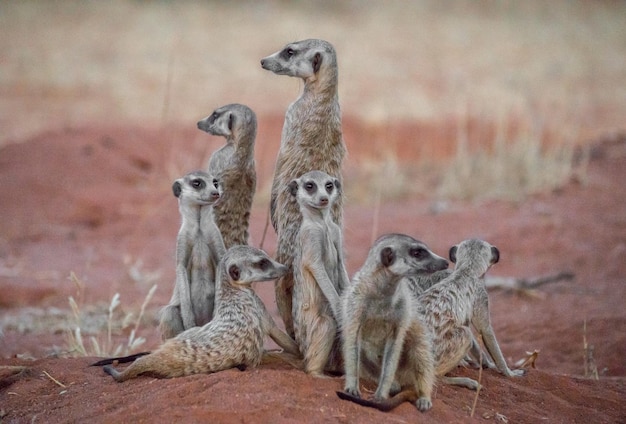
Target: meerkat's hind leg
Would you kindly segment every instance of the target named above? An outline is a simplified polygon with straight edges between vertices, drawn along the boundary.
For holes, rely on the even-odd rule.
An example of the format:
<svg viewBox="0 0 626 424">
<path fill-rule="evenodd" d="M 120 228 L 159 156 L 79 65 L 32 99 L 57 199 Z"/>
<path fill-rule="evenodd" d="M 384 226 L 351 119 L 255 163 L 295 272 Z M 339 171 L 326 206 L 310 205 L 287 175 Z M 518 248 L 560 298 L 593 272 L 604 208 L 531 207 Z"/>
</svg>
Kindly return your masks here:
<svg viewBox="0 0 626 424">
<path fill-rule="evenodd" d="M 333 346 L 337 329 L 334 319 L 328 316 L 321 315 L 310 325 L 309 334 L 306 336 L 309 340 L 309 345 L 304 355 L 305 371 L 313 376 L 323 378 L 329 377 L 323 373 L 330 356 Z"/>
<path fill-rule="evenodd" d="M 105 365 L 103 368 L 104 372 L 108 374 L 113 377 L 116 381 L 120 382 L 121 375 L 122 373 L 118 371 L 111 365 Z"/>
</svg>

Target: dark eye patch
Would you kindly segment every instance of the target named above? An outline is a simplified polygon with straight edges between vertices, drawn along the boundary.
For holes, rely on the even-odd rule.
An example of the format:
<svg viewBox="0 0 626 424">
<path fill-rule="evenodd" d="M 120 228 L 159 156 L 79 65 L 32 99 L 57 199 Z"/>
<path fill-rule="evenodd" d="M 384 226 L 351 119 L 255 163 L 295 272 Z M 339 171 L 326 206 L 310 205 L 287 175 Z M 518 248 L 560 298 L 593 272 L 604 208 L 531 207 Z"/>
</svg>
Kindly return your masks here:
<svg viewBox="0 0 626 424">
<path fill-rule="evenodd" d="M 307 181 L 309 182 L 305 182 L 303 186 L 306 191 L 310 194 L 315 193 L 317 190 L 317 184 L 311 181 Z"/>
<path fill-rule="evenodd" d="M 216 189 L 219 187 L 219 183 L 218 179 L 213 179 L 213 184 Z"/>
<path fill-rule="evenodd" d="M 191 180 L 191 186 L 196 189 L 202 189 L 206 187 L 206 184 L 204 180 L 197 178 L 199 179 L 195 179 Z"/>
<path fill-rule="evenodd" d="M 334 184 L 332 182 L 328 182 L 325 184 L 325 188 L 328 194 L 332 193 L 332 192 L 334 189 Z"/>
<path fill-rule="evenodd" d="M 288 47 L 283 50 L 280 55 L 283 59 L 288 60 L 296 53 L 294 49 L 290 47 Z"/>
<path fill-rule="evenodd" d="M 268 269 L 271 265 L 270 261 L 266 259 L 263 259 L 259 261 L 258 264 L 259 269 L 263 270 L 264 271 Z"/>
<path fill-rule="evenodd" d="M 412 247 L 409 252 L 410 256 L 411 256 L 417 259 L 423 259 L 427 257 L 428 257 L 428 253 L 425 249 L 418 247 Z"/>
</svg>

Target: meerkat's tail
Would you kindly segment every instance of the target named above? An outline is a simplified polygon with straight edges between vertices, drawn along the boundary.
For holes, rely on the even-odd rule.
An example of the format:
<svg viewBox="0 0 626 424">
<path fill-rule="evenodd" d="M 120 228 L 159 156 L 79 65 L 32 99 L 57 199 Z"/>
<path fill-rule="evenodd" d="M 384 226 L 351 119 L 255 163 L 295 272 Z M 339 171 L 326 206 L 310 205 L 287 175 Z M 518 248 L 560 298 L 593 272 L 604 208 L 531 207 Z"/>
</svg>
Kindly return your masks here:
<svg viewBox="0 0 626 424">
<path fill-rule="evenodd" d="M 360 405 L 377 409 L 384 412 L 389 412 L 404 402 L 415 403 L 418 398 L 417 393 L 413 390 L 404 390 L 392 397 L 391 398 L 378 401 L 363 399 L 344 392 L 338 391 L 336 393 L 340 399 L 351 401 Z"/>
<path fill-rule="evenodd" d="M 110 365 L 114 363 L 114 362 L 119 363 L 126 363 L 135 361 L 138 358 L 149 354 L 152 352 L 142 352 L 123 357 L 109 358 L 103 359 L 99 361 L 93 363 L 88 366 L 99 366 Z"/>
</svg>

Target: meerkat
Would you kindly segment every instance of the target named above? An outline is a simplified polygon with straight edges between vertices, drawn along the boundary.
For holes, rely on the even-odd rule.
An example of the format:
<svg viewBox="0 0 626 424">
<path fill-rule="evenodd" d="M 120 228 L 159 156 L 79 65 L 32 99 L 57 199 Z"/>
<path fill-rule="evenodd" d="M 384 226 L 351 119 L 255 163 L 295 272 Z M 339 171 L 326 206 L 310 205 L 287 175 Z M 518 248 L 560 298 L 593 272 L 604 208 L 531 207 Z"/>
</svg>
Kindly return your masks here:
<svg viewBox="0 0 626 424">
<path fill-rule="evenodd" d="M 276 74 L 299 78 L 304 81 L 303 93 L 287 108 L 271 191 L 270 206 L 271 222 L 277 234 L 277 246 L 276 259 L 291 269 L 301 222 L 301 215 L 295 198 L 289 194 L 288 183 L 311 170 L 319 170 L 336 177 L 342 185 L 341 167 L 346 153 L 342 132 L 340 106 L 338 100 L 338 70 L 336 53 L 334 47 L 326 41 L 315 39 L 308 39 L 288 44 L 279 51 L 261 60 L 261 67 Z M 292 318 L 293 272 L 276 281 L 275 289 L 277 306 L 288 334 L 294 336 L 294 328 Z M 332 207 L 332 217 L 337 225 L 342 226 L 342 215 L 343 201 L 340 197 Z"/>
<path fill-rule="evenodd" d="M 332 221 L 330 209 L 341 195 L 341 187 L 338 179 L 318 170 L 307 173 L 289 183 L 290 194 L 296 198 L 302 214 L 302 221 L 297 240 L 293 265 L 294 277 L 293 304 L 293 318 L 296 341 L 304 358 L 304 370 L 309 374 L 320 377 L 324 376 L 324 369 L 333 351 L 336 357 L 341 356 L 337 335 L 337 320 L 340 314 L 339 296 L 350 281 L 344 264 L 342 236 L 340 227 Z"/>
<path fill-rule="evenodd" d="M 477 330 L 489 354 L 495 362 L 496 368 L 503 374 L 510 377 L 524 375 L 524 370 L 511 370 L 507 365 L 495 336 L 491 323 L 488 302 L 488 297 L 483 278 L 490 267 L 499 261 L 500 254 L 498 249 L 485 241 L 470 238 L 451 248 L 449 254 L 450 259 L 455 265 L 454 271 L 447 277 L 418 296 L 418 304 L 425 322 L 432 330 L 434 337 L 434 349 L 437 375 L 446 383 L 463 386 L 476 390 L 479 386 L 476 380 L 463 377 L 445 377 L 445 375 L 455 367 L 472 351 L 475 357 L 481 355 L 478 345 L 469 326 L 470 322 Z"/>
<path fill-rule="evenodd" d="M 413 400 L 420 411 L 426 411 L 432 407 L 431 395 L 435 379 L 435 367 L 430 331 L 419 318 L 413 305 L 414 300 L 403 277 L 411 272 L 432 272 L 447 268 L 449 262 L 430 251 L 425 244 L 407 235 L 391 234 L 379 238 L 371 248 L 364 264 L 353 278 L 352 284 L 347 287 L 342 298 L 342 326 L 341 330 L 345 368 L 345 382 L 344 393 L 338 392 L 339 397 L 366 404 L 360 397 L 359 380 L 361 372 L 370 380 L 379 381 L 374 397 L 376 402 L 388 399 L 392 389 L 407 388 L 417 395 Z M 405 401 L 406 390 L 398 395 Z"/>
<path fill-rule="evenodd" d="M 212 114 L 196 123 L 199 129 L 213 135 L 226 137 L 226 144 L 212 154 L 207 165 L 208 172 L 220 181 L 223 188 L 223 194 L 219 203 L 214 206 L 213 211 L 215 222 L 222 235 L 226 249 L 236 245 L 248 245 L 250 212 L 256 188 L 256 175 L 254 155 L 254 148 L 257 129 L 257 119 L 255 113 L 247 106 L 240 104 L 229 104 L 218 108 Z"/>
<path fill-rule="evenodd" d="M 121 382 L 146 374 L 161 378 L 171 378 L 200 373 L 211 373 L 235 367 L 242 369 L 259 366 L 264 354 L 264 337 L 268 335 L 287 352 L 294 355 L 299 355 L 298 347 L 290 337 L 277 327 L 261 300 L 251 288 L 251 283 L 275 279 L 287 272 L 287 267 L 272 260 L 261 250 L 248 246 L 235 246 L 228 250 L 219 264 L 214 319 L 203 326 L 191 328 L 166 341 L 155 351 L 139 358 L 121 372 L 116 370 L 113 366 L 105 366 L 104 371 L 112 376 L 116 381 Z"/>
<path fill-rule="evenodd" d="M 190 328 L 204 325 L 212 319 L 214 308 L 216 268 L 225 251 L 224 243 L 219 230 L 213 220 L 212 207 L 221 198 L 222 190 L 217 179 L 203 171 L 194 171 L 174 181 L 172 189 L 178 200 L 182 223 L 177 236 L 176 249 L 176 279 L 171 300 L 160 312 L 160 321 L 159 328 L 163 339 L 168 339 Z"/>
</svg>

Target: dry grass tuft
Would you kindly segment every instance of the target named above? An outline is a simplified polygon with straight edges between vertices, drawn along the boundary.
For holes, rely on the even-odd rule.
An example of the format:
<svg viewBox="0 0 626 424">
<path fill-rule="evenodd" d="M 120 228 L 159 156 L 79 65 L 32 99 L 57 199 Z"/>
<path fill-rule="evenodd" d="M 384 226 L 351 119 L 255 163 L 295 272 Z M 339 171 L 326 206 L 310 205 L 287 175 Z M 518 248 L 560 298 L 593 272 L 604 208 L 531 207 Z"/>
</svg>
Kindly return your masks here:
<svg viewBox="0 0 626 424">
<path fill-rule="evenodd" d="M 137 336 L 139 327 L 147 306 L 158 286 L 154 284 L 148 292 L 128 337 L 125 343 L 114 343 L 115 332 L 119 329 L 128 329 L 133 323 L 133 313 L 128 313 L 124 315 L 118 314 L 116 311 L 121 302 L 118 292 L 113 296 L 108 307 L 108 315 L 106 327 L 106 338 L 94 334 L 89 337 L 90 346 L 86 346 L 83 337 L 83 323 L 81 311 L 79 304 L 72 296 L 68 297 L 74 320 L 72 328 L 68 329 L 67 336 L 67 345 L 66 353 L 71 356 L 118 356 L 132 354 L 145 342 L 145 338 Z M 71 278 L 79 289 L 77 296 L 80 300 L 85 285 L 72 273 Z"/>
<path fill-rule="evenodd" d="M 584 179 L 583 173 L 586 159 L 576 164 L 576 148 L 570 139 L 562 139 L 548 143 L 540 125 L 534 124 L 527 125 L 510 140 L 506 135 L 514 132 L 504 120 L 498 127 L 496 134 L 492 140 L 485 140 L 475 149 L 469 149 L 467 136 L 462 127 L 458 134 L 456 155 L 442 173 L 442 179 L 438 189 L 438 195 L 442 198 L 473 200 L 499 199 L 519 201 L 531 193 L 550 191 L 561 187 L 575 176 L 579 179 Z"/>
</svg>

